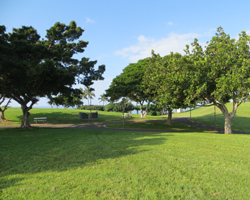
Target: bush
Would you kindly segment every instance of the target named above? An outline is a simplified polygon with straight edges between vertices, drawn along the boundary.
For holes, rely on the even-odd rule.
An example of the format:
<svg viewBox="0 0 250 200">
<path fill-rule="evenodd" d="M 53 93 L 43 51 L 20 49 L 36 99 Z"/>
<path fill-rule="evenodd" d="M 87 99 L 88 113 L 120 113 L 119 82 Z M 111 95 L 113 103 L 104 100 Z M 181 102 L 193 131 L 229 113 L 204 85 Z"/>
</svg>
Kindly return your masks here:
<svg viewBox="0 0 250 200">
<path fill-rule="evenodd" d="M 162 114 L 158 111 L 151 111 L 147 113 L 147 115 L 156 116 L 160 116 Z"/>
<path fill-rule="evenodd" d="M 86 105 L 78 107 L 78 109 L 83 110 L 95 110 L 104 111 L 104 106 L 100 105 Z"/>
<path fill-rule="evenodd" d="M 106 111 L 113 111 L 114 105 L 115 104 L 109 104 L 105 106 L 104 109 Z"/>
<path fill-rule="evenodd" d="M 115 103 L 113 104 L 109 104 L 105 106 L 104 110 L 107 111 L 122 112 L 123 112 L 123 105 L 120 103 Z M 126 112 L 134 110 L 134 105 L 130 103 L 126 104 L 125 103 L 124 112 Z"/>
</svg>

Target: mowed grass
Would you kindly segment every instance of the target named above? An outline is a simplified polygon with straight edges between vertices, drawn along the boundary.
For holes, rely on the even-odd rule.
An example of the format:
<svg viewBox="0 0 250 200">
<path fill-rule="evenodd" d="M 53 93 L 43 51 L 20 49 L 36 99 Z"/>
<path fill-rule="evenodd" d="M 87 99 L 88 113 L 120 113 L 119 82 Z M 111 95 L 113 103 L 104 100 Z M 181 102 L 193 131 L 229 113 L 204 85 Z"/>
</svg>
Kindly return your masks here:
<svg viewBox="0 0 250 200">
<path fill-rule="evenodd" d="M 101 122 L 105 122 L 122 121 L 123 119 L 122 117 L 122 113 L 112 112 L 98 111 L 98 118 L 96 119 L 79 119 L 79 112 L 84 112 L 88 114 L 91 112 L 88 110 L 68 109 L 61 109 L 51 108 L 47 109 L 39 108 L 34 108 L 30 110 L 31 116 L 30 114 L 29 120 L 31 124 L 34 123 L 34 118 L 37 117 L 47 117 L 47 122 L 53 124 L 78 124 L 82 123 Z M 21 124 L 22 116 L 22 112 L 21 108 L 10 108 L 6 110 L 5 114 L 5 118 L 11 122 L 5 123 L 0 123 L 0 125 L 17 125 Z M 127 121 L 136 121 L 145 120 L 145 118 L 140 118 L 140 115 L 132 114 L 133 118 L 125 118 L 124 120 Z M 166 119 L 166 116 L 147 116 L 146 120 L 162 119 Z M 92 111 L 92 112 L 96 112 L 96 111 Z"/>
<path fill-rule="evenodd" d="M 221 112 L 219 108 L 216 107 L 216 120 L 214 120 L 214 106 L 209 106 L 211 107 L 203 107 L 196 109 L 191 112 L 191 120 L 210 125 L 214 126 L 216 121 L 216 126 L 219 127 L 223 128 L 224 126 L 224 116 Z M 231 124 L 232 129 L 242 131 L 250 132 L 250 102 L 245 102 L 240 105 L 237 110 L 235 117 L 232 119 Z M 173 117 L 190 117 L 190 113 L 189 111 L 187 112 L 173 114 Z M 230 113 L 231 113 L 233 108 L 233 104 L 231 103 L 226 104 L 226 105 Z"/>
<path fill-rule="evenodd" d="M 124 126 L 125 130 L 126 128 L 139 129 L 149 129 L 160 130 L 177 131 L 183 131 L 190 132 L 188 131 L 197 132 L 201 132 L 206 131 L 206 130 L 192 126 L 176 122 L 172 122 L 171 124 L 173 125 L 167 125 L 166 121 L 162 121 L 160 122 L 154 122 L 136 123 L 126 123 Z M 121 124 L 110 124 L 106 125 L 107 127 L 116 128 L 123 128 L 123 124 L 119 123 Z"/>
<path fill-rule="evenodd" d="M 30 123 L 34 123 L 34 117 L 48 117 L 48 123 L 55 124 L 75 124 L 97 122 L 109 122 L 122 121 L 122 113 L 98 111 L 98 119 L 89 119 L 87 120 L 79 119 L 79 112 L 84 112 L 89 113 L 89 111 L 86 111 L 74 109 L 51 109 L 33 108 L 30 112 L 31 114 L 30 119 Z M 232 125 L 232 129 L 242 131 L 250 132 L 250 101 L 245 103 L 241 104 L 238 108 L 236 115 L 233 119 L 231 125 Z M 214 105 L 209 107 L 203 107 L 196 109 L 191 112 L 191 120 L 210 125 L 215 126 L 214 113 Z M 9 108 L 5 113 L 5 118 L 12 121 L 8 123 L 0 123 L 0 125 L 21 125 L 22 113 L 21 108 Z M 224 117 L 220 110 L 216 107 L 216 126 L 224 128 Z M 133 118 L 125 118 L 125 121 L 141 121 L 146 119 L 144 118 L 140 118 L 140 115 L 132 114 Z M 177 113 L 173 114 L 173 118 L 184 117 L 190 117 L 190 111 L 182 113 Z M 167 115 L 162 116 L 147 116 L 146 120 L 152 120 L 167 119 Z M 227 106 L 230 112 L 232 111 L 232 103 L 228 103 Z M 144 124 L 150 129 L 154 129 L 156 127 L 152 124 L 153 125 Z M 141 128 L 139 124 L 133 125 Z"/>
<path fill-rule="evenodd" d="M 19 129 L 0 129 L 0 199 L 120 199 L 249 199 L 250 193 L 250 139 L 249 135 L 231 135 L 204 133 L 177 133 L 126 131 L 71 129 L 42 129 L 36 128 L 27 130 Z"/>
</svg>

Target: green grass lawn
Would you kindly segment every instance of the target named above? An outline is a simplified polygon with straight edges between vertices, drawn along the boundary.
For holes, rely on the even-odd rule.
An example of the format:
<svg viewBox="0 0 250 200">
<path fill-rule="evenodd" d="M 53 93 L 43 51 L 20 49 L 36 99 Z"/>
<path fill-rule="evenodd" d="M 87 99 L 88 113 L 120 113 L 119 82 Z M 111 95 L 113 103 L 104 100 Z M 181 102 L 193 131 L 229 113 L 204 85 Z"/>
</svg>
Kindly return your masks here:
<svg viewBox="0 0 250 200">
<path fill-rule="evenodd" d="M 0 129 L 0 199 L 102 199 L 249 199 L 250 193 L 250 139 L 249 135 L 231 135 L 204 133 L 180 133 L 115 131 L 107 130 L 63 129 L 45 129 L 35 128 L 33 129 Z"/>
<path fill-rule="evenodd" d="M 98 118 L 96 119 L 79 119 L 79 112 L 84 112 L 89 114 L 90 112 L 89 110 L 67 109 L 48 109 L 38 108 L 34 108 L 30 110 L 31 115 L 29 119 L 30 123 L 34 123 L 34 118 L 37 117 L 47 117 L 47 119 L 48 123 L 57 124 L 69 124 L 73 123 L 74 124 L 94 122 L 105 122 L 122 121 L 122 113 L 112 112 L 98 111 Z M 22 111 L 21 108 L 8 108 L 5 113 L 5 117 L 7 120 L 11 120 L 11 122 L 7 123 L 0 123 L 0 125 L 5 125 L 10 124 L 17 125 L 21 124 L 22 115 Z M 125 121 L 141 120 L 145 120 L 145 118 L 140 118 L 140 115 L 132 114 L 133 118 L 125 118 Z M 167 117 L 165 116 L 147 116 L 146 120 L 155 119 L 163 119 Z M 93 111 L 91 112 L 95 112 L 97 111 Z"/>
<path fill-rule="evenodd" d="M 31 114 L 30 119 L 30 123 L 34 123 L 34 117 L 48 117 L 48 123 L 57 124 L 68 124 L 72 123 L 75 124 L 91 122 L 105 122 L 122 121 L 122 113 L 110 112 L 98 111 L 98 119 L 91 119 L 87 120 L 79 119 L 79 112 L 84 112 L 89 113 L 89 111 L 83 111 L 75 109 L 49 109 L 33 108 L 30 112 Z M 236 115 L 232 121 L 232 129 L 242 131 L 250 132 L 250 103 L 248 102 L 239 106 Z M 191 120 L 210 125 L 214 126 L 214 107 L 213 106 L 209 107 L 203 107 L 196 109 L 191 112 Z M 5 113 L 5 118 L 12 121 L 9 123 L 0 123 L 0 125 L 12 124 L 19 125 L 21 124 L 22 112 L 20 108 L 9 108 Z M 217 107 L 216 109 L 216 126 L 224 128 L 224 116 Z M 126 118 L 125 121 L 136 121 L 145 120 L 145 118 L 140 118 L 140 115 L 133 114 L 133 118 Z M 146 120 L 152 120 L 165 119 L 168 117 L 166 116 L 147 116 Z M 173 117 L 190 117 L 190 112 L 181 113 L 173 114 Z M 232 109 L 232 103 L 227 104 L 230 112 Z M 134 126 L 142 126 L 137 124 Z M 149 128 L 151 126 L 145 125 Z"/>
<path fill-rule="evenodd" d="M 171 126 L 166 124 L 166 121 L 162 121 L 164 122 L 155 122 L 137 123 L 126 123 L 124 127 L 125 129 L 128 128 L 145 129 L 150 129 L 174 131 L 184 131 L 201 132 L 206 131 L 206 130 L 188 125 L 187 125 L 180 123 L 176 122 L 172 122 L 172 124 Z M 123 128 L 123 124 L 122 123 L 120 124 L 110 124 L 106 125 L 107 127 L 116 128 Z"/>
<path fill-rule="evenodd" d="M 242 103 L 238 108 L 235 117 L 233 118 L 231 123 L 232 129 L 242 131 L 250 132 L 250 102 L 245 102 L 247 103 Z M 196 109 L 191 112 L 191 120 L 210 125 L 214 126 L 215 125 L 214 114 L 214 106 L 209 106 L 211 107 L 203 107 Z M 216 107 L 216 126 L 223 128 L 224 126 L 224 116 L 221 112 L 219 108 Z M 188 111 L 189 112 L 179 113 L 173 114 L 173 117 L 190 117 L 190 112 Z M 228 102 L 227 106 L 230 113 L 231 113 L 233 104 Z"/>
</svg>

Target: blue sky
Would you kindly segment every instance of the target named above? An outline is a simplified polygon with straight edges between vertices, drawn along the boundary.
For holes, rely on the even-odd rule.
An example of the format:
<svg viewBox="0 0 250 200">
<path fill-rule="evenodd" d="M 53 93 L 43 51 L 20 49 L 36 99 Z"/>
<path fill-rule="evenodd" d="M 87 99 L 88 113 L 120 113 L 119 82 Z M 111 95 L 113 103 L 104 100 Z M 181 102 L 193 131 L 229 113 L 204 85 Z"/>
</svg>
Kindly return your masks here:
<svg viewBox="0 0 250 200">
<path fill-rule="evenodd" d="M 128 64 L 150 56 L 151 49 L 163 56 L 168 54 L 172 51 L 182 53 L 186 44 L 190 44 L 196 37 L 203 45 L 215 34 L 217 27 L 222 26 L 227 34 L 235 38 L 241 31 L 245 30 L 250 33 L 250 14 L 249 10 L 250 6 L 250 1 L 246 0 L 231 1 L 227 0 L 211 0 L 207 1 L 183 0 L 176 1 L 160 0 L 149 1 L 149 0 L 69 0 L 0 0 L 0 24 L 5 25 L 8 32 L 12 32 L 12 28 L 21 28 L 22 25 L 29 26 L 33 26 L 44 39 L 47 30 L 57 22 L 68 24 L 73 20 L 81 27 L 85 30 L 81 39 L 90 42 L 83 54 L 76 55 L 79 58 L 84 57 L 88 57 L 92 60 L 98 60 L 97 66 L 102 64 L 106 64 L 105 81 L 97 81 L 94 85 L 96 98 L 92 100 L 92 104 L 99 104 L 98 98 L 109 86 L 113 78 L 119 75 Z M 47 106 L 47 99 L 42 98 L 36 106 Z M 12 106 L 20 106 L 13 101 Z M 85 87 L 78 84 L 77 87 Z M 83 103 L 87 104 L 86 99 Z"/>
</svg>

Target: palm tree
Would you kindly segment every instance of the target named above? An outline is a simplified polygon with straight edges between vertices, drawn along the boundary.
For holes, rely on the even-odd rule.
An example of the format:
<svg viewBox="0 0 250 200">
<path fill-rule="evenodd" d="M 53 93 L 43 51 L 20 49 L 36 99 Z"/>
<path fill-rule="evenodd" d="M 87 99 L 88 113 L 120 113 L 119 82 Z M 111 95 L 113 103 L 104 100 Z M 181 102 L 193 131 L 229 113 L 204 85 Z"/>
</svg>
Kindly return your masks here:
<svg viewBox="0 0 250 200">
<path fill-rule="evenodd" d="M 95 95 L 93 91 L 94 91 L 94 89 L 89 87 L 90 86 L 86 87 L 84 91 L 83 90 L 83 95 L 84 99 L 88 99 L 89 106 L 90 104 L 91 106 L 91 98 L 92 100 L 94 96 L 95 98 Z M 91 113 L 91 108 L 90 111 Z"/>
<path fill-rule="evenodd" d="M 103 107 L 104 105 L 104 104 L 107 100 L 108 102 L 108 98 L 104 95 L 106 94 L 103 94 L 99 96 L 101 97 L 97 99 L 101 101 L 98 102 L 103 102 Z"/>
</svg>

